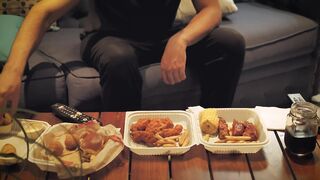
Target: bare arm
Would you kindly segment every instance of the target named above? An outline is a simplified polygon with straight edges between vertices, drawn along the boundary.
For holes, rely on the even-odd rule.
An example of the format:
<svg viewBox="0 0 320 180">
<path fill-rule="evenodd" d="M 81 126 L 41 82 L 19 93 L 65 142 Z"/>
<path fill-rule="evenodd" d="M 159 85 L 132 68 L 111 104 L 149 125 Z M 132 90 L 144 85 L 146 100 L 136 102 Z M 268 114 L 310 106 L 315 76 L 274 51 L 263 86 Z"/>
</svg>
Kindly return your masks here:
<svg viewBox="0 0 320 180">
<path fill-rule="evenodd" d="M 55 21 L 74 6 L 79 0 L 43 0 L 34 6 L 28 15 L 25 19 L 20 29 L 14 42 L 9 56 L 8 61 L 5 67 L 5 70 L 9 70 L 17 72 L 17 75 L 22 75 L 26 62 L 29 57 L 35 48 L 36 48 L 44 34 L 51 24 Z"/>
<path fill-rule="evenodd" d="M 213 28 L 217 26 L 220 22 L 222 17 L 222 14 L 219 3 L 219 0 L 192 0 L 192 1 L 197 12 L 197 13 L 191 20 L 188 25 L 177 34 L 179 36 L 186 41 L 187 45 L 188 46 L 192 45 L 197 42 L 210 32 L 211 32 Z"/>
<path fill-rule="evenodd" d="M 24 68 L 29 57 L 33 51 L 38 45 L 41 39 L 48 28 L 51 24 L 77 4 L 79 0 L 43 0 L 34 6 L 29 13 L 23 22 L 21 26 L 14 42 L 12 46 L 10 54 L 7 62 L 2 71 L 0 75 L 0 110 L 7 102 L 11 102 L 13 110 L 14 111 L 16 107 L 19 100 L 20 89 L 21 83 L 21 78 L 23 74 Z M 0 116 L 1 119 L 1 113 Z"/>
<path fill-rule="evenodd" d="M 221 19 L 221 11 L 220 6 L 218 0 L 192 0 L 196 10 L 197 14 L 194 16 L 186 27 L 171 37 L 168 42 L 161 60 L 161 69 L 163 81 L 167 84 L 174 84 L 182 81 L 186 79 L 185 71 L 186 63 L 186 48 L 194 44 L 200 40 L 208 34 L 215 27 L 220 23 Z"/>
</svg>

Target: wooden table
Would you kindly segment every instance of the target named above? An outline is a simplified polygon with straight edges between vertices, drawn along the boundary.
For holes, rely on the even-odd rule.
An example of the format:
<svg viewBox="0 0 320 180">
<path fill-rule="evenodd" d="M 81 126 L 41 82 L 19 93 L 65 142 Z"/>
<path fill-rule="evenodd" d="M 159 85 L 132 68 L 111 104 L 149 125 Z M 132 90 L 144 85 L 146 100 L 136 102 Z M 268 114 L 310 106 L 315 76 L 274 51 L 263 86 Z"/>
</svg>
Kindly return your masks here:
<svg viewBox="0 0 320 180">
<path fill-rule="evenodd" d="M 192 180 L 199 179 L 203 180 L 210 179 L 221 179 L 225 180 L 246 179 L 259 179 L 276 180 L 295 179 L 314 180 L 320 178 L 320 136 L 318 136 L 316 149 L 313 153 L 313 157 L 306 159 L 299 159 L 289 156 L 285 150 L 284 137 L 284 133 L 279 131 L 267 131 L 271 142 L 256 154 L 213 154 L 205 150 L 202 145 L 192 147 L 186 154 L 178 156 L 140 156 L 133 153 L 126 147 L 117 158 L 105 167 L 97 172 L 81 179 L 115 179 L 119 180 L 126 179 L 136 180 L 145 179 L 151 180 L 162 179 Z M 15 179 L 58 179 L 55 173 L 41 171 L 37 166 L 29 162 L 9 167 L 0 167 L 0 180 Z M 87 113 L 97 118 L 100 117 L 103 124 L 112 124 L 120 128 L 123 134 L 125 113 L 121 112 L 108 112 L 104 113 Z M 44 120 L 52 124 L 62 122 L 50 113 L 40 113 L 34 119 Z"/>
</svg>

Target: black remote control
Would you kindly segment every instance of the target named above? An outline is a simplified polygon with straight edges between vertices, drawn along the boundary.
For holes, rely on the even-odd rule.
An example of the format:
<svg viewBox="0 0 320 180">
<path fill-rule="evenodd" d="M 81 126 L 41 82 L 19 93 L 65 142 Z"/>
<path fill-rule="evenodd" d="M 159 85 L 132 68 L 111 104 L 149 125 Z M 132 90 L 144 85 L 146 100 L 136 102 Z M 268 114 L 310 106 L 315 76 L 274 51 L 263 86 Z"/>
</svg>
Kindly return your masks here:
<svg viewBox="0 0 320 180">
<path fill-rule="evenodd" d="M 73 108 L 66 105 L 60 103 L 56 103 L 51 106 L 53 114 L 60 118 L 61 120 L 65 122 L 76 123 L 82 123 L 87 122 L 92 120 L 96 120 L 96 119 L 77 110 Z"/>
</svg>

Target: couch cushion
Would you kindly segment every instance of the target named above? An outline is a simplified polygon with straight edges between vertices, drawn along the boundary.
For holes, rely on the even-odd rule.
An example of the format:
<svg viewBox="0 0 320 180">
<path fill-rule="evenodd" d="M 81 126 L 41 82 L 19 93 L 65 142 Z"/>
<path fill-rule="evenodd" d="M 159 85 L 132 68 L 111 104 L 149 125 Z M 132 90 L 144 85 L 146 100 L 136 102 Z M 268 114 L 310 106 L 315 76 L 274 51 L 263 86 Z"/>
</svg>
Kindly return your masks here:
<svg viewBox="0 0 320 180">
<path fill-rule="evenodd" d="M 238 31 L 244 36 L 246 43 L 246 52 L 244 70 L 264 65 L 309 53 L 313 51 L 316 45 L 317 29 L 317 24 L 311 20 L 296 14 L 272 8 L 268 6 L 257 3 L 238 3 L 238 12 L 228 16 L 223 20 L 222 25 L 223 26 L 232 28 Z"/>
<path fill-rule="evenodd" d="M 23 79 L 24 93 L 24 99 L 25 107 L 31 109 L 38 111 L 51 111 L 50 106 L 54 103 L 58 102 L 63 103 L 67 103 L 67 91 L 66 87 L 65 76 L 63 72 L 59 66 L 51 61 L 51 59 L 45 56 L 39 51 L 35 51 L 30 58 L 28 62 L 30 70 L 26 74 L 27 76 Z"/>
<path fill-rule="evenodd" d="M 99 74 L 95 71 L 93 71 L 87 67 L 79 65 L 78 64 L 77 68 L 72 70 L 73 75 L 72 73 L 68 73 L 66 77 L 66 81 L 68 92 L 68 99 L 69 105 L 78 109 L 78 110 L 85 111 L 97 111 L 102 110 L 101 92 L 100 79 L 99 77 L 88 78 L 84 78 L 76 76 L 74 74 L 87 73 L 91 74 L 94 76 Z"/>
<path fill-rule="evenodd" d="M 55 60 L 61 63 L 65 63 L 76 60 L 81 60 L 80 51 L 80 34 L 83 30 L 79 28 L 60 28 L 62 29 L 56 32 L 47 32 L 43 38 L 38 48 L 38 50 L 46 54 L 51 57 Z"/>
</svg>

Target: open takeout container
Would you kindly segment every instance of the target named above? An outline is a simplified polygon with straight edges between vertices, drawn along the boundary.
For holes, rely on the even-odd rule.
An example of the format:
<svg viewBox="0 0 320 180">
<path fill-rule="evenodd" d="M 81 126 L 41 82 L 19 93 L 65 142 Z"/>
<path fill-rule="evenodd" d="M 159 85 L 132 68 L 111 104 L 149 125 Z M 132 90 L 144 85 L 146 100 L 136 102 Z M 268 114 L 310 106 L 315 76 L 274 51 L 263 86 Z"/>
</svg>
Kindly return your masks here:
<svg viewBox="0 0 320 180">
<path fill-rule="evenodd" d="M 246 120 L 252 123 L 256 126 L 259 135 L 258 141 L 237 143 L 218 143 L 215 141 L 219 140 L 217 136 L 211 136 L 208 141 L 204 140 L 199 124 L 199 114 L 204 108 L 198 108 L 193 110 L 181 111 L 139 111 L 127 112 L 126 115 L 124 133 L 124 144 L 133 152 L 139 155 L 169 155 L 167 154 L 178 155 L 183 154 L 190 150 L 191 147 L 195 145 L 203 145 L 205 149 L 213 153 L 223 154 L 228 153 L 255 153 L 265 146 L 269 141 L 266 128 L 259 116 L 254 110 L 246 108 L 217 108 L 218 116 L 223 117 L 230 128 L 234 119 L 241 120 Z M 149 147 L 145 145 L 133 142 L 130 136 L 130 126 L 142 118 L 166 118 L 164 117 L 170 118 L 174 124 L 181 124 L 185 129 L 189 130 L 190 140 L 191 140 L 188 146 L 182 147 Z"/>
<path fill-rule="evenodd" d="M 196 142 L 196 138 L 192 133 L 194 127 L 193 122 L 192 114 L 188 113 L 184 111 L 137 111 L 133 112 L 127 112 L 126 115 L 124 131 L 124 144 L 133 152 L 139 155 L 160 155 L 171 154 L 175 155 L 182 154 L 188 151 Z M 139 119 L 144 118 L 166 118 L 166 117 L 170 118 L 174 125 L 179 124 L 183 126 L 183 129 L 187 129 L 191 135 L 189 144 L 187 146 L 177 147 L 148 147 L 144 145 L 134 142 L 130 136 L 130 128 L 132 124 L 136 123 Z"/>
<path fill-rule="evenodd" d="M 8 133 L 4 135 L 0 135 L 0 150 L 2 149 L 4 145 L 8 144 L 12 145 L 15 149 L 16 151 L 15 156 L 0 156 L 0 165 L 9 165 L 16 164 L 21 162 L 27 158 L 28 148 L 29 147 L 30 152 L 34 141 L 31 141 L 37 139 L 46 129 L 50 127 L 50 126 L 47 122 L 30 119 L 17 119 L 22 125 L 24 127 L 23 125 L 28 125 L 32 124 L 28 129 L 24 129 L 29 139 L 26 138 L 24 133 L 19 125 L 16 121 L 13 121 L 12 126 L 10 133 Z M 31 128 L 33 124 L 37 124 L 37 127 L 41 126 L 43 128 L 34 128 L 36 129 Z"/>
<path fill-rule="evenodd" d="M 258 132 L 258 140 L 251 142 L 233 143 L 235 142 L 229 143 L 215 143 L 219 140 L 217 136 L 210 137 L 208 141 L 204 140 L 199 124 L 199 120 L 196 121 L 196 130 L 200 144 L 204 145 L 205 149 L 213 153 L 256 153 L 269 142 L 269 140 L 266 127 L 263 122 L 255 111 L 251 109 L 243 108 L 222 108 L 217 110 L 218 116 L 224 118 L 229 128 L 232 126 L 233 119 L 240 120 L 247 120 L 255 125 Z"/>
<path fill-rule="evenodd" d="M 44 138 L 45 134 L 50 133 L 61 134 L 66 133 L 73 124 L 74 123 L 60 123 L 54 125 L 49 128 L 37 139 L 36 143 L 32 146 L 30 154 L 29 161 L 37 165 L 41 170 L 46 171 L 56 172 L 59 178 L 68 178 L 80 176 L 84 176 L 97 171 L 109 164 L 112 160 L 116 158 L 123 149 L 123 144 L 109 140 L 105 143 L 103 148 L 91 161 L 87 163 L 81 162 L 80 157 L 81 155 L 79 151 L 78 155 L 68 159 L 69 162 L 72 162 L 72 165 L 62 161 L 62 158 L 58 158 L 51 154 L 51 152 L 46 149 L 44 145 Z M 119 129 L 110 124 L 101 127 L 101 131 L 107 135 L 113 135 L 117 136 L 122 140 L 122 136 Z"/>
</svg>

